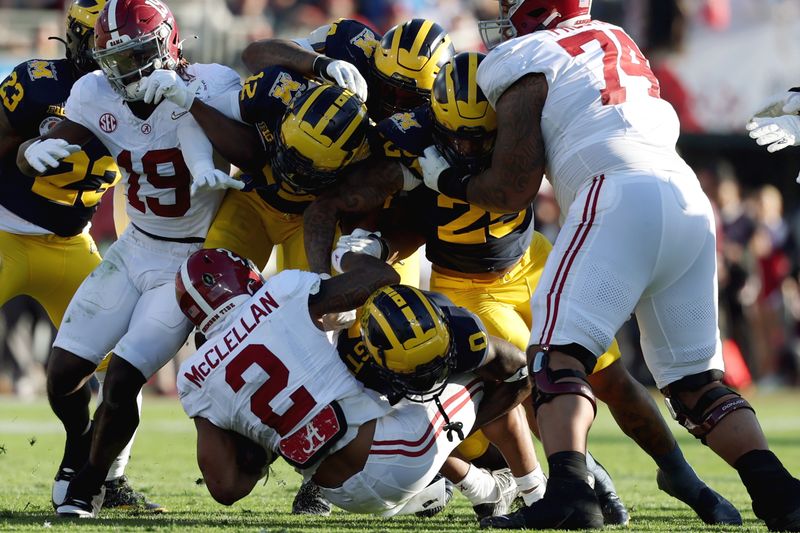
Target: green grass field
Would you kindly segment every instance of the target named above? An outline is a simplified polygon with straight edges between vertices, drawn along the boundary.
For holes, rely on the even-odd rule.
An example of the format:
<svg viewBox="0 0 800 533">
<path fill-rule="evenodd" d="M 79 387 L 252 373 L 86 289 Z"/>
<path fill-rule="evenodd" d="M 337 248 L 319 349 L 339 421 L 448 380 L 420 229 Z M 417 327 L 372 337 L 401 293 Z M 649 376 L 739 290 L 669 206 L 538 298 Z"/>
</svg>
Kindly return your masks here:
<svg viewBox="0 0 800 533">
<path fill-rule="evenodd" d="M 44 528 L 52 530 L 117 531 L 135 530 L 156 531 L 334 531 L 466 531 L 478 528 L 466 499 L 457 494 L 447 511 L 430 520 L 403 517 L 385 520 L 336 511 L 328 518 L 295 517 L 289 513 L 291 502 L 300 481 L 300 477 L 284 464 L 278 465 L 266 485 L 259 485 L 249 497 L 228 508 L 216 504 L 198 480 L 200 476 L 195 460 L 193 424 L 184 416 L 177 400 L 147 397 L 144 403 L 144 412 L 128 473 L 135 486 L 169 509 L 166 514 L 154 515 L 108 512 L 96 521 L 61 521 L 53 515 L 49 500 L 50 485 L 62 451 L 63 439 L 60 425 L 45 402 L 25 403 L 0 398 L 0 530 L 38 531 Z M 705 527 L 687 507 L 657 490 L 655 483 L 655 467 L 651 460 L 616 429 L 608 412 L 602 408 L 591 434 L 590 448 L 615 479 L 619 493 L 631 511 L 630 531 L 723 531 L 719 528 Z M 775 451 L 794 475 L 800 472 L 800 394 L 779 393 L 751 398 Z M 676 425 L 674 429 L 688 458 L 703 479 L 731 500 L 743 513 L 745 526 L 737 531 L 766 531 L 753 516 L 746 493 L 735 472 Z"/>
</svg>

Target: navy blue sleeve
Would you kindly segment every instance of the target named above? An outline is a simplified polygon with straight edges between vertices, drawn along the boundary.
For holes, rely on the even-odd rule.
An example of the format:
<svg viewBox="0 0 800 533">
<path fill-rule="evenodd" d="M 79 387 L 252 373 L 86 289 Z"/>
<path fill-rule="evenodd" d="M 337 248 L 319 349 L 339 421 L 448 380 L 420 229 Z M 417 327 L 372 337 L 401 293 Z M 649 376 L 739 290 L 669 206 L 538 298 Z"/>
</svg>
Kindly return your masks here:
<svg viewBox="0 0 800 533">
<path fill-rule="evenodd" d="M 324 46 L 316 47 L 316 51 L 334 59 L 346 61 L 356 66 L 361 73 L 366 77 L 373 54 L 381 39 L 381 35 L 362 23 L 351 19 L 340 19 L 332 23 L 325 41 Z"/>
<path fill-rule="evenodd" d="M 258 126 L 259 131 L 267 144 L 271 142 L 274 135 L 289 104 L 294 97 L 308 87 L 309 80 L 303 76 L 291 70 L 276 66 L 271 66 L 246 79 L 240 93 L 239 103 L 242 121 Z"/>
<path fill-rule="evenodd" d="M 448 298 L 441 294 L 433 292 L 424 293 L 441 308 L 444 314 L 452 336 L 453 347 L 456 353 L 456 364 L 455 371 L 459 373 L 472 371 L 483 366 L 488 352 L 488 334 L 480 318 L 465 308 L 457 306 Z"/>
<path fill-rule="evenodd" d="M 41 124 L 47 116 L 63 116 L 63 104 L 66 100 L 74 80 L 73 75 L 64 68 L 63 61 L 31 60 L 17 66 L 12 72 L 0 85 L 0 101 L 11 125 L 17 133 L 26 138 L 38 137 L 47 124 Z"/>
</svg>

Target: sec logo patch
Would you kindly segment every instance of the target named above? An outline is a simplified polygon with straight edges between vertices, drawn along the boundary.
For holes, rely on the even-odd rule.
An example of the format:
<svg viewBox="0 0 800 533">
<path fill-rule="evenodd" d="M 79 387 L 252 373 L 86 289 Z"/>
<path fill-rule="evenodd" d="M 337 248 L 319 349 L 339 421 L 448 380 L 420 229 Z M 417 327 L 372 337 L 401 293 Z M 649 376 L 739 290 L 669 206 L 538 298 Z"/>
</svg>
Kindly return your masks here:
<svg viewBox="0 0 800 533">
<path fill-rule="evenodd" d="M 117 119 L 113 114 L 109 113 L 105 113 L 100 117 L 99 122 L 99 126 L 101 130 L 107 133 L 110 133 L 116 130 L 117 126 Z"/>
</svg>

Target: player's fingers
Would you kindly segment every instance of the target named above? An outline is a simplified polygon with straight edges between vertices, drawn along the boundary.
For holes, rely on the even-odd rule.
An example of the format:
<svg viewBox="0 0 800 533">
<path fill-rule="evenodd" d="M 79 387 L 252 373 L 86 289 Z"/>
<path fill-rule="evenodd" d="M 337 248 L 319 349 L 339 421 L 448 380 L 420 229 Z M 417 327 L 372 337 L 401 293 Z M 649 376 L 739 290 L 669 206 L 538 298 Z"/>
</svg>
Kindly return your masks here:
<svg viewBox="0 0 800 533">
<path fill-rule="evenodd" d="M 368 87 L 365 79 L 359 74 L 356 78 L 356 92 L 362 101 L 366 102 L 368 95 Z"/>
<path fill-rule="evenodd" d="M 159 86 L 157 79 L 153 78 L 148 79 L 143 79 L 140 83 L 141 84 L 140 89 L 144 86 L 145 90 L 143 100 L 143 101 L 148 104 L 152 103 L 156 92 Z"/>
<path fill-rule="evenodd" d="M 69 155 L 70 154 L 77 152 L 82 150 L 82 147 L 80 145 L 72 144 L 68 144 L 64 146 L 63 145 L 63 149 L 67 151 Z"/>
<path fill-rule="evenodd" d="M 779 129 L 775 124 L 766 124 L 759 127 L 755 129 L 751 130 L 749 134 L 752 139 L 757 139 L 763 136 L 774 132 Z"/>
<path fill-rule="evenodd" d="M 31 167 L 39 173 L 44 173 L 47 168 L 40 160 L 39 158 L 30 158 L 32 159 L 28 159 L 28 164 L 29 163 Z"/>
<path fill-rule="evenodd" d="M 237 179 L 229 177 L 226 182 L 226 187 L 228 188 L 232 188 L 237 190 L 241 190 L 245 188 L 245 183 Z"/>
<path fill-rule="evenodd" d="M 787 136 L 782 132 L 770 132 L 756 138 L 756 141 L 759 146 L 763 146 L 769 144 L 783 140 Z"/>
<path fill-rule="evenodd" d="M 45 166 L 53 168 L 57 168 L 60 164 L 58 160 L 53 157 L 50 153 L 44 152 L 39 156 L 39 161 Z M 44 167 L 38 171 L 42 172 L 47 169 Z"/>
<path fill-rule="evenodd" d="M 781 150 L 793 144 L 793 139 L 788 138 L 784 137 L 776 142 L 775 142 L 767 147 L 768 152 L 773 153 Z"/>
<path fill-rule="evenodd" d="M 755 120 L 750 120 L 745 126 L 746 130 L 749 132 L 754 130 L 758 128 L 759 127 L 759 123 Z"/>
</svg>

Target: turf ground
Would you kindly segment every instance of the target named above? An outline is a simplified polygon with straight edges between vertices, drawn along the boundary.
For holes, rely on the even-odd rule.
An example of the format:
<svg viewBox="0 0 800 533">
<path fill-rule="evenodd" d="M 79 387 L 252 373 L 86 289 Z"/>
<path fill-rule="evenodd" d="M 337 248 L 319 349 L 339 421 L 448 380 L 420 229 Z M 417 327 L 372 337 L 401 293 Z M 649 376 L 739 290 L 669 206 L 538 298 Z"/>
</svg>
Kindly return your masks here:
<svg viewBox="0 0 800 533">
<path fill-rule="evenodd" d="M 328 518 L 295 517 L 288 512 L 300 478 L 284 464 L 277 466 L 266 485 L 259 485 L 249 497 L 230 507 L 223 507 L 214 502 L 198 479 L 200 475 L 195 460 L 193 424 L 183 414 L 177 399 L 147 398 L 144 403 L 144 412 L 128 473 L 134 485 L 170 510 L 164 515 L 147 515 L 105 511 L 102 518 L 94 521 L 66 522 L 53 517 L 49 501 L 50 484 L 62 451 L 63 439 L 60 426 L 44 401 L 26 403 L 0 398 L 0 530 L 38 531 L 44 528 L 52 530 L 115 531 L 212 531 L 216 530 L 266 532 L 301 531 L 357 531 L 414 532 L 466 531 L 476 529 L 476 523 L 467 501 L 458 494 L 445 512 L 430 520 L 402 517 L 384 520 L 336 511 Z M 609 414 L 602 408 L 591 434 L 590 449 L 614 476 L 619 493 L 631 511 L 630 531 L 720 531 L 724 529 L 705 527 L 686 506 L 659 491 L 655 485 L 655 467 L 650 459 L 616 429 Z M 800 474 L 800 394 L 778 393 L 751 398 L 774 449 L 794 475 Z M 739 531 L 766 531 L 750 510 L 749 501 L 736 473 L 708 450 L 675 425 L 675 431 L 687 457 L 703 479 L 732 501 L 744 515 L 744 528 L 727 528 Z"/>
</svg>

